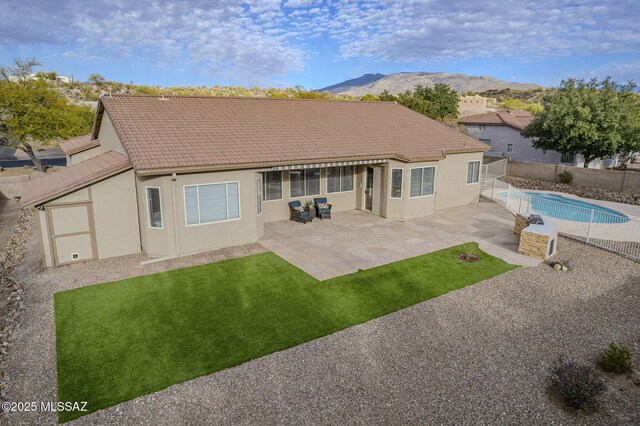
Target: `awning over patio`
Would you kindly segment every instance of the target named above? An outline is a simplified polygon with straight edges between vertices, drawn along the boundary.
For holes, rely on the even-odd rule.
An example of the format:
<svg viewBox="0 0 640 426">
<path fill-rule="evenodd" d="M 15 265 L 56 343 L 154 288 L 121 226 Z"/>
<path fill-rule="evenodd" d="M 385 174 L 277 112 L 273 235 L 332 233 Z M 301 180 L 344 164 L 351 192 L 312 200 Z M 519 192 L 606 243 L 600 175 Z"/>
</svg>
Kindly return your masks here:
<svg viewBox="0 0 640 426">
<path fill-rule="evenodd" d="M 349 161 L 337 162 L 321 163 L 307 164 L 293 165 L 275 166 L 271 169 L 274 171 L 291 170 L 302 169 L 321 168 L 334 167 L 345 166 L 358 165 L 373 164 L 386 163 L 390 160 L 386 159 L 375 159 L 371 160 L 361 160 Z"/>
</svg>

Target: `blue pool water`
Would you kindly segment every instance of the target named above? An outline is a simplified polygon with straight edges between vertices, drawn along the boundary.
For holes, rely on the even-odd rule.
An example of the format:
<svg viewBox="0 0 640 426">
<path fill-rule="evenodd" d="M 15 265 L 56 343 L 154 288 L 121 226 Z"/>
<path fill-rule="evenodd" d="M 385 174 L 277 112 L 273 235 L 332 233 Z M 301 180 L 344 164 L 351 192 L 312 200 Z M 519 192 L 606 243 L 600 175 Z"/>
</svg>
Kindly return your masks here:
<svg viewBox="0 0 640 426">
<path fill-rule="evenodd" d="M 619 212 L 598 205 L 569 198 L 556 194 L 551 194 L 531 192 L 526 192 L 525 196 L 530 205 L 531 210 L 537 213 L 560 219 L 582 222 L 589 222 L 591 218 L 594 223 L 613 223 L 618 224 L 628 222 L 630 219 L 625 215 Z M 499 194 L 506 196 L 506 192 Z"/>
</svg>

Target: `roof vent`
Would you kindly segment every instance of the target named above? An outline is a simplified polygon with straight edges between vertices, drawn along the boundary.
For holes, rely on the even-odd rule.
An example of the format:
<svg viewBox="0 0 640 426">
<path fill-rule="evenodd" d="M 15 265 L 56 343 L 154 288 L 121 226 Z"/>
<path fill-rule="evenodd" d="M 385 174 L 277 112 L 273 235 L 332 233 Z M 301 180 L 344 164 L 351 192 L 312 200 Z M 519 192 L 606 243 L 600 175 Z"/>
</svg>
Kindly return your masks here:
<svg viewBox="0 0 640 426">
<path fill-rule="evenodd" d="M 168 101 L 169 99 L 164 96 L 164 93 L 163 95 L 162 93 L 161 98 L 159 98 L 159 100 Z"/>
</svg>

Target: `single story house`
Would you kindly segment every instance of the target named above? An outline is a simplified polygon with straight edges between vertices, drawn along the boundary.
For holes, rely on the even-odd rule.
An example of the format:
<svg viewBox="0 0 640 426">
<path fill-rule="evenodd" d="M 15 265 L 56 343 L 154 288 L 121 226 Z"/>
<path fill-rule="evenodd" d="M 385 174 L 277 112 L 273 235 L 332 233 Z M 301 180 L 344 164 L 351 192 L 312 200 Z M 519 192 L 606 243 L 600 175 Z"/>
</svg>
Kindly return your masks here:
<svg viewBox="0 0 640 426">
<path fill-rule="evenodd" d="M 92 134 L 62 144 L 70 166 L 25 185 L 22 204 L 36 208 L 45 267 L 143 252 L 152 257 L 174 257 L 258 241 L 263 235 L 265 223 L 289 219 L 289 200 L 307 201 L 316 196 L 326 196 L 336 212 L 357 209 L 392 219 L 403 220 L 429 215 L 435 211 L 478 201 L 480 190 L 479 178 L 482 156 L 489 147 L 466 135 L 393 102 L 360 102 L 286 99 L 120 95 L 104 95 L 99 101 Z M 291 227 L 305 225 L 291 222 Z"/>
<path fill-rule="evenodd" d="M 534 116 L 528 112 L 517 110 L 507 110 L 473 115 L 458 118 L 458 122 L 466 127 L 469 135 L 491 147 L 484 155 L 490 156 L 508 158 L 515 161 L 566 165 L 570 166 L 583 167 L 584 163 L 583 157 L 578 154 L 564 154 L 551 150 L 542 151 L 533 147 L 532 139 L 524 137 L 522 133 L 525 127 L 533 121 Z M 596 159 L 589 164 L 590 168 L 608 167 L 617 160 L 617 156 L 604 160 Z"/>
</svg>

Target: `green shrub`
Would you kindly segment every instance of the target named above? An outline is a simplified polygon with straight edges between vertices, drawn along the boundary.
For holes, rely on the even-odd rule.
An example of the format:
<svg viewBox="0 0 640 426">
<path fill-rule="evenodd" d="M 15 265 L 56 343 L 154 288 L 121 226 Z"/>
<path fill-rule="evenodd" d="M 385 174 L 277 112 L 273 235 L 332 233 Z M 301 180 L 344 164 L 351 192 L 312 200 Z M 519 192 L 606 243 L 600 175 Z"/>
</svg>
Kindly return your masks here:
<svg viewBox="0 0 640 426">
<path fill-rule="evenodd" d="M 566 184 L 571 184 L 573 180 L 573 176 L 570 172 L 566 171 L 563 171 L 563 172 L 559 174 L 559 179 L 561 183 Z"/>
<path fill-rule="evenodd" d="M 605 382 L 596 372 L 592 367 L 580 365 L 572 361 L 566 361 L 561 358 L 551 367 L 549 381 L 551 389 L 561 396 L 570 407 L 578 409 L 594 405 L 597 401 L 598 396 L 602 394 L 606 389 Z"/>
<path fill-rule="evenodd" d="M 629 348 L 628 347 L 611 343 L 607 350 L 603 351 L 598 362 L 600 366 L 604 371 L 616 373 L 620 374 L 630 372 L 633 368 L 633 364 Z"/>
</svg>

